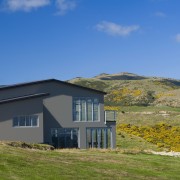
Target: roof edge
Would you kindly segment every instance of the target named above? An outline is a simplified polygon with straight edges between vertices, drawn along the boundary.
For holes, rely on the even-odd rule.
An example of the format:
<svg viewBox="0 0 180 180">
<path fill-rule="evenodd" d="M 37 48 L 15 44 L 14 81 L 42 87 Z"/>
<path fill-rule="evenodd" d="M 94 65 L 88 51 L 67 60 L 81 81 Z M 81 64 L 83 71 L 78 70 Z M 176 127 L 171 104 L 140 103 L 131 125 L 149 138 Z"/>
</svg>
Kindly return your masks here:
<svg viewBox="0 0 180 180">
<path fill-rule="evenodd" d="M 16 97 L 8 98 L 9 99 L 4 99 L 0 100 L 0 104 L 3 104 L 11 102 L 18 101 L 22 100 L 35 98 L 39 97 L 46 96 L 50 95 L 50 93 L 39 93 L 37 94 L 30 94 Z"/>
<path fill-rule="evenodd" d="M 87 90 L 94 91 L 98 93 L 104 94 L 104 95 L 108 93 L 101 91 L 95 89 L 82 86 L 74 84 L 68 82 L 55 79 L 45 79 L 47 80 L 31 81 L 33 82 L 21 83 L 12 85 L 8 85 L 3 87 L 0 87 L 0 90 L 2 90 L 14 88 L 25 86 L 36 84 L 40 84 L 48 82 L 56 82 L 72 86 L 85 89 Z"/>
</svg>

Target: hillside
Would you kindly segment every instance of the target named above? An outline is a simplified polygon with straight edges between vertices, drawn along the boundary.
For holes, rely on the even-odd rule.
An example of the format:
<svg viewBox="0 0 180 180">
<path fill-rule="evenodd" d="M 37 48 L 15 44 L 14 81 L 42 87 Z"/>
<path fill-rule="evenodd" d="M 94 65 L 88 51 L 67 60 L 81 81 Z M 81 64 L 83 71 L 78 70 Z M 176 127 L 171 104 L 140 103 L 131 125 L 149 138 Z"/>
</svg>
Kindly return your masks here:
<svg viewBox="0 0 180 180">
<path fill-rule="evenodd" d="M 69 82 L 87 87 L 93 88 L 99 90 L 107 92 L 107 94 L 105 97 L 105 105 L 117 106 L 121 105 L 122 106 L 147 106 L 151 105 L 156 106 L 163 106 L 180 107 L 180 80 L 172 79 L 168 78 L 152 77 L 141 76 L 132 73 L 128 73 L 110 74 L 103 73 L 91 78 L 86 78 L 78 77 L 68 81 Z"/>
<path fill-rule="evenodd" d="M 180 170 L 180 158 L 176 157 L 161 156 L 157 155 L 147 154 L 131 150 L 127 152 L 118 150 L 98 150 L 92 149 L 88 150 L 70 149 L 65 149 L 50 151 L 38 150 L 26 148 L 19 148 L 10 146 L 3 142 L 0 142 L 0 179 L 3 180 L 18 179 L 16 180 L 29 179 L 29 180 L 36 179 L 42 180 L 47 179 L 54 179 L 52 180 L 61 179 L 127 179 L 131 180 L 138 179 L 155 179 L 161 180 L 176 179 L 180 179 L 179 168 Z"/>
</svg>

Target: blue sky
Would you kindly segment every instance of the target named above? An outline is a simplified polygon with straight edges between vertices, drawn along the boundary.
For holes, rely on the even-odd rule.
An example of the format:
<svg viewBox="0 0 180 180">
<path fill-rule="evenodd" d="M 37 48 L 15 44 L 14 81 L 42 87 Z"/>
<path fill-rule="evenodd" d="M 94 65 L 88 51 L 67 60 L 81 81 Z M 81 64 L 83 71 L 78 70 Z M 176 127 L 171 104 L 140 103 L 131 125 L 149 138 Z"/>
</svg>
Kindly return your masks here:
<svg viewBox="0 0 180 180">
<path fill-rule="evenodd" d="M 18 82 L 30 81 L 51 78 L 55 78 L 65 80 L 77 77 L 91 77 L 101 73 L 110 73 L 129 72 L 149 76 L 159 76 L 180 79 L 180 1 L 178 0 L 0 0 L 0 67 L 1 71 L 0 84 L 10 84 Z"/>
</svg>

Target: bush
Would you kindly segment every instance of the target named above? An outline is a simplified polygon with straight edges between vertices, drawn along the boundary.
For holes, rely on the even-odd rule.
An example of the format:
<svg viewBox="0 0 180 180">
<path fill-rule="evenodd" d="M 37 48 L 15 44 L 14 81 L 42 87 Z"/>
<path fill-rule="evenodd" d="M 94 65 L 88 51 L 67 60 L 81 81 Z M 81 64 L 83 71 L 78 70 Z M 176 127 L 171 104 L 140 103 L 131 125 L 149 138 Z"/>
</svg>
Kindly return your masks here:
<svg viewBox="0 0 180 180">
<path fill-rule="evenodd" d="M 14 141 L 12 142 L 8 142 L 7 144 L 14 147 L 27 148 L 32 149 L 47 150 L 52 150 L 56 149 L 52 146 L 47 144 L 37 144 L 22 142 L 18 141 Z"/>
<path fill-rule="evenodd" d="M 167 149 L 170 150 L 179 152 L 180 150 L 180 127 L 178 126 L 172 126 L 164 123 L 160 123 L 153 126 L 136 126 L 129 124 L 121 124 L 117 126 L 117 131 L 118 133 L 122 131 L 123 131 L 131 135 L 135 135 L 136 136 L 141 137 L 147 141 L 157 145 L 158 147 L 162 148 L 162 147 Z"/>
</svg>

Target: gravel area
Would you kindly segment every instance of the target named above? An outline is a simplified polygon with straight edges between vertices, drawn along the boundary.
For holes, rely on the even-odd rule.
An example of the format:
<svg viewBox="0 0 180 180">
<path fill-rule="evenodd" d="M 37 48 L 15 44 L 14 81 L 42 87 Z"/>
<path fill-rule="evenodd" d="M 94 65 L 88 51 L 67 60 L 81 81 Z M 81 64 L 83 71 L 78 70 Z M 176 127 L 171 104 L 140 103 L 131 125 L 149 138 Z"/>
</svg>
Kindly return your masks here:
<svg viewBox="0 0 180 180">
<path fill-rule="evenodd" d="M 172 152 L 174 151 L 168 152 L 159 152 L 151 151 L 152 154 L 160 155 L 167 156 L 180 157 L 180 152 Z"/>
</svg>

